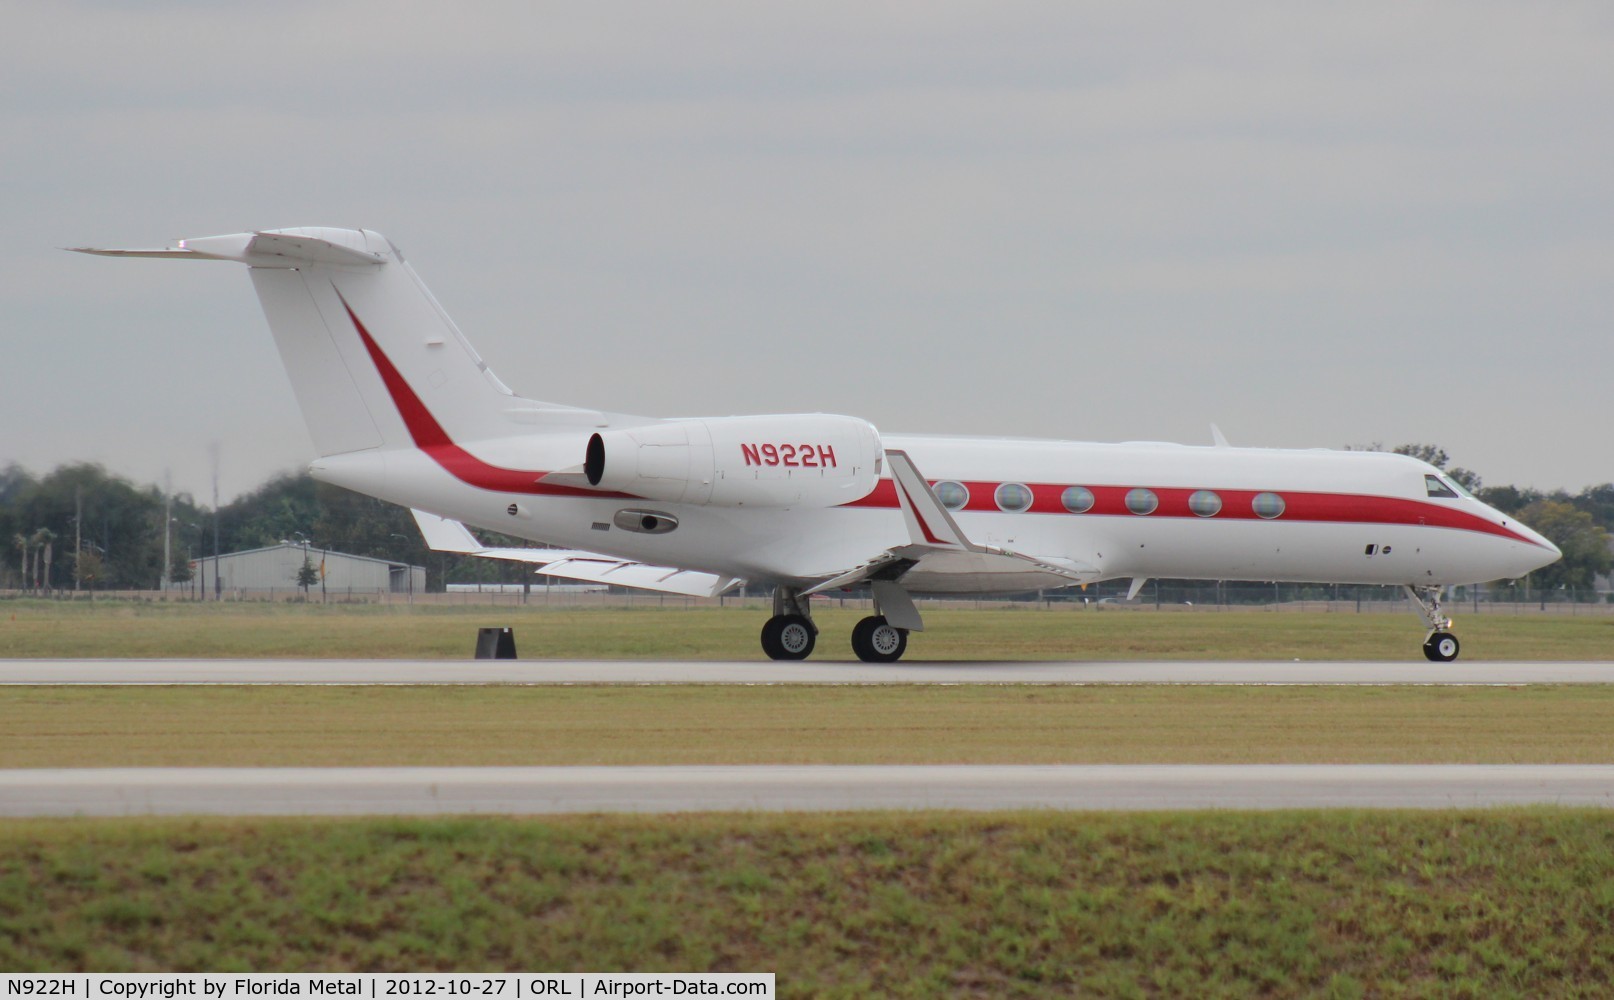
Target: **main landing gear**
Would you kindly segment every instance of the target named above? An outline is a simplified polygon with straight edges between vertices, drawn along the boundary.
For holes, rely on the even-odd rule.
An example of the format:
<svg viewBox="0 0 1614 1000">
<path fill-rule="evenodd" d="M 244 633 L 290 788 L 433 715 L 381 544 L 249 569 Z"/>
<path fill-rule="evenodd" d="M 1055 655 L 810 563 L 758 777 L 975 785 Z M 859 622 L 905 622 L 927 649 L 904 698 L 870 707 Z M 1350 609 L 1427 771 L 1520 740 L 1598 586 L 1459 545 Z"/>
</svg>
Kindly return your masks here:
<svg viewBox="0 0 1614 1000">
<path fill-rule="evenodd" d="M 781 587 L 776 590 L 774 597 L 774 615 L 764 624 L 761 634 L 761 642 L 764 652 L 773 660 L 804 660 L 810 655 L 816 644 L 817 628 L 811 619 L 807 599 L 794 589 Z"/>
<path fill-rule="evenodd" d="M 907 630 L 890 625 L 884 615 L 865 617 L 855 626 L 851 639 L 853 649 L 860 659 L 866 662 L 889 663 L 899 660 L 905 651 L 907 642 Z"/>
<path fill-rule="evenodd" d="M 1451 662 L 1459 655 L 1460 643 L 1450 631 L 1453 622 L 1443 614 L 1440 599 L 1440 587 L 1419 587 L 1405 586 L 1405 590 L 1409 597 L 1418 607 L 1420 615 L 1430 631 L 1423 644 L 1423 652 L 1428 660 L 1438 662 Z"/>
<path fill-rule="evenodd" d="M 773 660 L 804 660 L 811 654 L 815 646 L 818 630 L 811 618 L 808 600 L 796 589 L 780 587 L 774 594 L 774 613 L 763 626 L 761 636 L 762 650 Z M 858 621 L 851 636 L 852 649 L 864 662 L 891 663 L 900 659 L 906 650 L 908 629 L 891 624 L 885 615 L 877 614 Z"/>
</svg>

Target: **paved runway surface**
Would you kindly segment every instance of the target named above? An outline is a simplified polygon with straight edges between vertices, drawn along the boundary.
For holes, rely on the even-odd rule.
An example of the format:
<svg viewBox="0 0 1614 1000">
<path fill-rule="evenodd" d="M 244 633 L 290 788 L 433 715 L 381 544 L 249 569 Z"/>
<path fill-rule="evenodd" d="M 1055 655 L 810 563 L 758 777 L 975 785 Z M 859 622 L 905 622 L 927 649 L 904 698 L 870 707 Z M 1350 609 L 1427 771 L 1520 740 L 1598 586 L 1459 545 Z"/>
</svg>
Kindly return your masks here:
<svg viewBox="0 0 1614 1000">
<path fill-rule="evenodd" d="M 447 768 L 166 768 L 0 770 L 0 816 L 35 816 L 180 814 L 303 815 L 741 811 L 811 811 L 934 808 L 970 810 L 1022 809 L 1095 810 L 1257 809 L 1357 807 L 1437 808 L 1549 803 L 1614 808 L 1614 766 L 1380 765 L 1221 765 L 991 766 L 787 766 Z"/>
<path fill-rule="evenodd" d="M 1457 684 L 1614 683 L 1614 662 L 1427 662 L 921 662 L 886 665 L 840 662 L 545 661 L 253 660 L 147 660 L 0 660 L 0 684 L 413 684 L 702 683 L 725 684 L 1030 683 L 1343 684 Z"/>
</svg>

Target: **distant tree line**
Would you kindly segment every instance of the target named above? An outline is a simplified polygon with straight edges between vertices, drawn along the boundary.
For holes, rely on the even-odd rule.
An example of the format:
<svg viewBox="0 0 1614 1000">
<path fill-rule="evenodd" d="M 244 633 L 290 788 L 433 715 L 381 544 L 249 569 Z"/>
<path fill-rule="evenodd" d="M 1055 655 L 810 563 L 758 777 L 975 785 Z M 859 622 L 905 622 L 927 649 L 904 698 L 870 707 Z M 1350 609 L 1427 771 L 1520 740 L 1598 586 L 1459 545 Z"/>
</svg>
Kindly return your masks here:
<svg viewBox="0 0 1614 1000">
<path fill-rule="evenodd" d="M 14 463 L 0 471 L 0 538 L 9 541 L 10 559 L 0 560 L 0 588 L 55 591 L 158 588 L 164 576 L 174 584 L 192 583 L 203 559 L 214 554 L 215 523 L 220 554 L 294 541 L 314 551 L 331 550 L 428 567 L 428 590 L 442 590 L 447 582 L 518 582 L 531 578 L 523 565 L 428 551 L 408 509 L 317 481 L 305 473 L 281 475 L 214 511 L 185 493 L 166 496 L 156 485 L 138 486 L 94 464 L 66 464 L 38 479 Z M 1486 485 L 1475 472 L 1452 466 L 1444 448 L 1411 443 L 1392 450 L 1428 461 L 1498 510 L 1517 517 L 1563 549 L 1564 560 L 1532 573 L 1528 580 L 1492 584 L 1491 592 L 1506 599 L 1562 592 L 1589 596 L 1596 576 L 1610 572 L 1609 536 L 1614 529 L 1614 482 L 1588 487 L 1575 494 Z M 484 533 L 490 545 L 520 545 L 521 541 Z M 166 524 L 170 554 L 166 568 L 162 557 Z M 211 570 L 200 569 L 210 590 Z M 1376 443 L 1357 450 L 1385 450 Z M 288 588 L 307 582 L 288 579 Z"/>
<path fill-rule="evenodd" d="M 164 577 L 172 584 L 213 587 L 212 568 L 201 563 L 213 555 L 216 522 L 219 554 L 289 542 L 306 546 L 314 553 L 329 550 L 427 566 L 428 589 L 442 590 L 445 582 L 520 582 L 524 566 L 428 551 L 408 509 L 314 480 L 305 473 L 278 476 L 215 511 L 185 492 L 167 496 L 156 485 L 138 486 L 94 463 L 66 464 L 39 478 L 14 463 L 0 471 L 0 538 L 6 541 L 9 557 L 0 561 L 0 589 L 54 592 L 159 588 Z M 517 545 L 525 543 L 489 534 L 489 544 Z M 163 558 L 166 523 L 170 556 L 165 569 Z M 288 578 L 288 589 L 300 583 Z"/>
</svg>

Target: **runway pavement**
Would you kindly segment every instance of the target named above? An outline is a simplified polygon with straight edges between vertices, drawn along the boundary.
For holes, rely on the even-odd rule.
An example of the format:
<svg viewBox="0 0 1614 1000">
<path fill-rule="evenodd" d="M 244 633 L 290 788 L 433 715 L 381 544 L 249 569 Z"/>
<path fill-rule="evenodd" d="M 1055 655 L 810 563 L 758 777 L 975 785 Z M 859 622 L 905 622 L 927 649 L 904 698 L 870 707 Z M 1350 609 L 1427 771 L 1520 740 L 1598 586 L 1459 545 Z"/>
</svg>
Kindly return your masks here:
<svg viewBox="0 0 1614 1000">
<path fill-rule="evenodd" d="M 518 660 L 224 660 L 220 659 L 56 660 L 0 660 L 0 684 L 591 684 L 880 684 L 884 683 L 1181 684 L 1370 684 L 1510 685 L 1544 683 L 1604 684 L 1614 682 L 1614 662 L 1516 662 L 1512 661 L 1294 662 L 1253 661 L 1173 662 L 910 662 L 888 665 L 825 661 L 773 662 Z"/>
<path fill-rule="evenodd" d="M 693 767 L 218 768 L 45 769 L 0 771 L 0 816 L 226 815 L 533 814 L 614 812 L 791 811 L 958 809 L 1146 810 L 1336 808 L 1438 808 L 1552 804 L 1614 808 L 1614 765 L 1228 765 L 990 766 L 717 766 Z"/>
</svg>

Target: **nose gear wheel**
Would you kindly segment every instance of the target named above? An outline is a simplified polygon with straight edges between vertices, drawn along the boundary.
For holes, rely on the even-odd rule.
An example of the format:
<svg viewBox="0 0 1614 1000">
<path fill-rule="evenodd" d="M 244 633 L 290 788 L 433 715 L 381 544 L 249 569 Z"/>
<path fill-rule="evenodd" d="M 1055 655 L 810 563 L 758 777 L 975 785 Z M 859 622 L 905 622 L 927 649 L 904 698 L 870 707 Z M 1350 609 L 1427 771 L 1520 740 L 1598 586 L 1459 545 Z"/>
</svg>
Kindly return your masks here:
<svg viewBox="0 0 1614 1000">
<path fill-rule="evenodd" d="M 1449 662 L 1456 659 L 1460 648 L 1460 644 L 1455 636 L 1448 632 L 1442 631 L 1435 631 L 1427 638 L 1423 646 L 1424 655 L 1430 660 L 1436 662 Z"/>
<path fill-rule="evenodd" d="M 1453 621 L 1443 614 L 1440 597 L 1440 588 L 1404 586 L 1404 590 L 1415 605 L 1425 625 L 1430 631 L 1423 645 L 1423 653 L 1432 662 L 1451 662 L 1457 658 L 1460 648 L 1457 638 L 1450 631 Z"/>
</svg>

